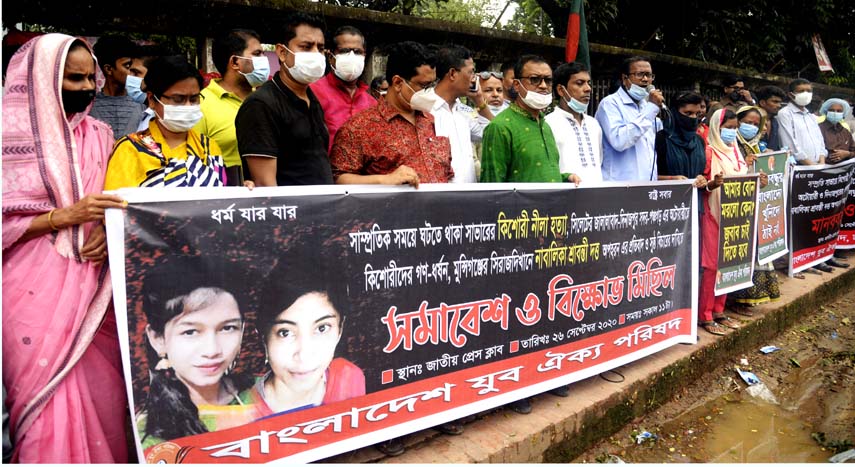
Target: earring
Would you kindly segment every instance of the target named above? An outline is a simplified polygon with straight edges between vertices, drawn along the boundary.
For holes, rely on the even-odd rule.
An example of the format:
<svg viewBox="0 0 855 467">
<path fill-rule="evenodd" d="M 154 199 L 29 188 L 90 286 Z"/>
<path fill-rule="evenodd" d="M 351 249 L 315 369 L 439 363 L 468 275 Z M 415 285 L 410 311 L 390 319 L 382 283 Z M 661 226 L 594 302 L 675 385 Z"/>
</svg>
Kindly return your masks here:
<svg viewBox="0 0 855 467">
<path fill-rule="evenodd" d="M 237 361 L 238 358 L 236 357 L 229 366 L 226 370 L 225 373 L 226 376 L 230 375 L 231 372 L 235 369 Z"/>
<path fill-rule="evenodd" d="M 168 359 L 168 357 L 164 354 L 162 354 L 158 356 L 160 359 L 155 367 L 155 370 L 167 370 L 171 368 L 172 368 L 171 364 Z"/>
</svg>

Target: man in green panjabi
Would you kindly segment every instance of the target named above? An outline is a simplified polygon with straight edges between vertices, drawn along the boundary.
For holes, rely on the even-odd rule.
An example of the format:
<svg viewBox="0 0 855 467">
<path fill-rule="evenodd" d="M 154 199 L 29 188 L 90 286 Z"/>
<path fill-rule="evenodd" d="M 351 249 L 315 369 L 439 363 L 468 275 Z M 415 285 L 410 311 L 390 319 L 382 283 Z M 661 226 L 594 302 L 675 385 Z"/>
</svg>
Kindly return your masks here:
<svg viewBox="0 0 855 467">
<path fill-rule="evenodd" d="M 552 103 L 552 69 L 542 57 L 534 55 L 522 55 L 515 65 L 513 86 L 517 93 L 515 101 L 506 109 L 498 114 L 484 130 L 482 145 L 482 165 L 481 182 L 523 182 L 538 183 L 570 181 L 578 184 L 580 180 L 576 174 L 561 173 L 559 169 L 559 153 L 552 131 L 544 119 L 545 115 L 542 111 Z"/>
</svg>

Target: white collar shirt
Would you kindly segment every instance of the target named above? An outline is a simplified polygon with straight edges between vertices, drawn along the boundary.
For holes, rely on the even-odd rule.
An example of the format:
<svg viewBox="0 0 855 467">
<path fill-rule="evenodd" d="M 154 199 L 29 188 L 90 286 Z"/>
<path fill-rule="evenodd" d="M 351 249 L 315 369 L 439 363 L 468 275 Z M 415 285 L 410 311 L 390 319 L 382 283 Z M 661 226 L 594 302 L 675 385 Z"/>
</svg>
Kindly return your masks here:
<svg viewBox="0 0 855 467">
<path fill-rule="evenodd" d="M 603 178 L 601 169 L 603 156 L 602 129 L 596 119 L 584 113 L 581 125 L 572 114 L 556 106 L 553 111 L 545 117 L 545 121 L 550 125 L 559 151 L 559 168 L 561 173 L 570 173 L 577 174 L 581 179 L 583 185 L 588 186 L 602 182 Z"/>
</svg>

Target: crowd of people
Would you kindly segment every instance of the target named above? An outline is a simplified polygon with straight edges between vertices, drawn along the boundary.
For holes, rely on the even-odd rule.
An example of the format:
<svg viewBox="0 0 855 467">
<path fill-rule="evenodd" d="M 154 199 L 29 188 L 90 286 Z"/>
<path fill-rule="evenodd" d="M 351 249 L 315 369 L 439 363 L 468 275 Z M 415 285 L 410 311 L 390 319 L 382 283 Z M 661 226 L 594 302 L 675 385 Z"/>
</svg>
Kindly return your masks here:
<svg viewBox="0 0 855 467">
<path fill-rule="evenodd" d="M 727 295 L 715 296 L 721 187 L 724 176 L 751 173 L 756 154 L 788 148 L 795 164 L 836 164 L 855 156 L 850 104 L 842 99 L 827 99 L 816 116 L 807 109 L 813 100 L 811 82 L 795 78 L 786 91 L 773 85 L 750 91 L 741 77 L 726 77 L 718 103 L 690 90 L 678 94 L 667 106 L 649 59 L 637 55 L 622 62 L 619 86 L 592 111 L 592 73 L 581 63 L 551 64 L 541 56 L 525 54 L 494 71 L 478 72 L 471 51 L 456 45 L 433 46 L 407 41 L 389 46 L 385 73 L 368 84 L 362 81 L 368 41 L 356 27 L 341 27 L 328 40 L 320 17 L 296 11 L 284 23 L 274 49 L 280 68 L 274 74 L 256 31 L 236 28 L 213 42 L 212 57 L 220 76 L 205 84 L 197 68 L 184 57 L 156 47 L 140 47 L 124 36 L 103 36 L 92 48 L 86 41 L 62 34 L 43 34 L 28 41 L 9 61 L 3 95 L 3 379 L 16 462 L 127 462 L 126 399 L 106 258 L 105 209 L 126 207 L 125 200 L 102 192 L 127 187 L 287 186 L 329 184 L 403 184 L 500 182 L 569 183 L 583 188 L 607 181 L 693 180 L 701 195 L 701 267 L 699 322 L 703 330 L 721 336 L 740 323 L 725 313 Z M 195 377 L 170 363 L 177 319 L 214 301 L 222 306 L 224 338 L 239 350 L 243 316 L 229 292 L 201 286 L 178 293 L 167 302 L 146 307 L 151 357 L 156 363 L 150 397 L 170 398 L 170 377 L 191 385 Z M 201 416 L 209 405 L 262 401 L 270 415 L 303 404 L 283 399 L 290 382 L 277 378 L 276 365 L 248 391 L 239 393 L 223 374 L 236 354 L 232 351 L 212 386 L 202 377 L 182 403 L 190 415 L 186 431 L 170 432 L 161 422 L 179 412 L 138 414 L 136 425 L 150 441 L 212 430 L 221 419 Z M 331 339 L 340 334 L 344 308 L 337 299 L 303 292 L 272 308 L 261 331 L 268 345 L 278 345 L 280 322 L 302 323 L 295 309 L 329 307 L 327 328 Z M 776 274 L 769 267 L 756 267 L 753 287 L 733 294 L 734 312 L 751 315 L 750 306 L 781 297 Z M 405 451 L 398 438 L 376 446 L 391 456 Z M 444 434 L 462 434 L 465 419 L 437 426 Z M 530 401 L 523 399 L 508 406 L 520 414 L 532 412 Z M 834 258 L 816 267 L 826 272 L 848 264 Z M 328 374 L 313 392 L 326 398 L 330 391 Z M 361 377 L 339 361 L 348 378 Z M 549 391 L 566 398 L 568 386 Z M 759 169 L 761 186 L 768 178 Z"/>
</svg>

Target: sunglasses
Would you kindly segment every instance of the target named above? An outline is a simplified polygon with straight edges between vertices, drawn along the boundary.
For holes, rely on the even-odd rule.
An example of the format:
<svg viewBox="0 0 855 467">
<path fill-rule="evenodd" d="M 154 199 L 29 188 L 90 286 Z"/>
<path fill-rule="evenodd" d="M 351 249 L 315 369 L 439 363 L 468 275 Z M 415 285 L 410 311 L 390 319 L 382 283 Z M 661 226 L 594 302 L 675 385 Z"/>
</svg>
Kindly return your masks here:
<svg viewBox="0 0 855 467">
<path fill-rule="evenodd" d="M 488 71 L 483 71 L 476 74 L 483 80 L 486 80 L 492 77 L 502 80 L 503 79 L 503 75 L 502 74 L 498 72 Z"/>
</svg>

